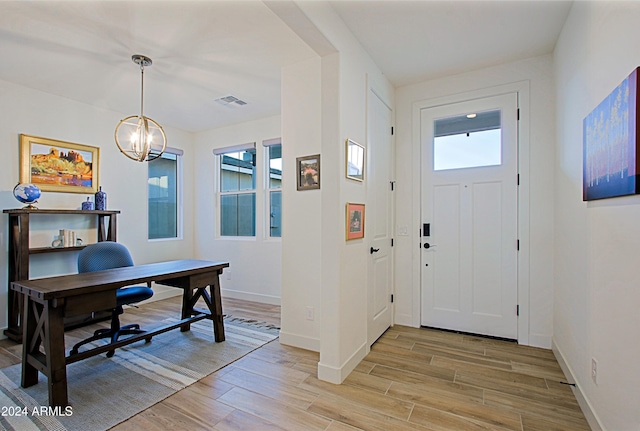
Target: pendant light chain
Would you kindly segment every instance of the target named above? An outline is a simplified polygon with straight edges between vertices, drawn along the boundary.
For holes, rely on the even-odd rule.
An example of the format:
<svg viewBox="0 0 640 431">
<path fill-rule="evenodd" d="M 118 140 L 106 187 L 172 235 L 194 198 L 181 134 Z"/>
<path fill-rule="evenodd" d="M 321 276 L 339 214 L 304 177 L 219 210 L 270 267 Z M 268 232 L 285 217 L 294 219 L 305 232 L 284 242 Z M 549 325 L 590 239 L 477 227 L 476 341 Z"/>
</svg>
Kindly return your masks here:
<svg viewBox="0 0 640 431">
<path fill-rule="evenodd" d="M 140 61 L 141 79 L 141 103 L 140 114 L 140 118 L 144 117 L 143 111 L 144 101 L 144 61 Z"/>
</svg>

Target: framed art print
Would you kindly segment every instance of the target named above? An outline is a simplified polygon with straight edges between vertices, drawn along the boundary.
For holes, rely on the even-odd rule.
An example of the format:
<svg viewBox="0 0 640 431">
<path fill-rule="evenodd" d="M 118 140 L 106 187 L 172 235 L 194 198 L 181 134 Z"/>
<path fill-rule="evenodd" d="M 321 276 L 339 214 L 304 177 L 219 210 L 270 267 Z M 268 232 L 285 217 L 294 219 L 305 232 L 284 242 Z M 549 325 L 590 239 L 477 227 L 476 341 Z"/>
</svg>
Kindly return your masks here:
<svg viewBox="0 0 640 431">
<path fill-rule="evenodd" d="M 311 156 L 301 157 L 296 159 L 297 173 L 297 190 L 305 190 L 320 189 L 320 155 L 319 154 Z"/>
<path fill-rule="evenodd" d="M 365 205 L 356 203 L 347 203 L 346 208 L 346 241 L 364 238 L 365 209 Z"/>
<path fill-rule="evenodd" d="M 92 194 L 98 191 L 99 157 L 99 148 L 90 146 L 21 134 L 20 139 L 20 182 L 34 184 L 44 191 Z"/>
</svg>

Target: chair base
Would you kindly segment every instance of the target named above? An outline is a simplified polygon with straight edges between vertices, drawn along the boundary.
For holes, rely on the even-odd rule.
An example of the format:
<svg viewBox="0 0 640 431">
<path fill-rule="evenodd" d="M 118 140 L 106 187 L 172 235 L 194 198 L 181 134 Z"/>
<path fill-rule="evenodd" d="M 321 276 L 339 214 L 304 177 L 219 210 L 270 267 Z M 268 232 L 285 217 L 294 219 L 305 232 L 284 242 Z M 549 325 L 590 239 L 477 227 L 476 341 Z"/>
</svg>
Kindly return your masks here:
<svg viewBox="0 0 640 431">
<path fill-rule="evenodd" d="M 131 324 L 120 327 L 118 318 L 114 323 L 112 320 L 112 327 L 100 329 L 95 331 L 93 336 L 86 339 L 74 345 L 70 352 L 70 355 L 74 355 L 79 353 L 79 348 L 84 345 L 101 339 L 109 338 L 111 343 L 118 341 L 119 337 L 125 335 L 136 335 L 145 333 L 146 331 L 140 329 L 139 324 Z M 106 356 L 110 358 L 115 354 L 115 349 L 108 351 Z M 151 341 L 152 337 L 150 336 L 144 340 L 147 343 Z"/>
</svg>

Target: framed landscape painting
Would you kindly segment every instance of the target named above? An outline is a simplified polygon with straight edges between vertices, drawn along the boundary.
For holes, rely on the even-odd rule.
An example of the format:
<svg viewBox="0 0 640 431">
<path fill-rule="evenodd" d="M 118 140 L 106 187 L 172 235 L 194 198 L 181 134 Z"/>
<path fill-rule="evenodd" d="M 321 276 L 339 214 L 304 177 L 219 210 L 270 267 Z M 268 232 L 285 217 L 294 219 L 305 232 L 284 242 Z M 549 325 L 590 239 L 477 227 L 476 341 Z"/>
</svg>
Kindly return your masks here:
<svg viewBox="0 0 640 431">
<path fill-rule="evenodd" d="M 638 89 L 639 69 L 636 69 L 583 120 L 583 200 L 587 201 L 636 194 L 640 192 L 638 188 L 638 180 L 639 168 L 637 159 L 639 152 L 637 127 L 638 123 Z"/>
<path fill-rule="evenodd" d="M 21 134 L 20 139 L 20 182 L 34 184 L 44 191 L 92 194 L 98 191 L 99 159 L 99 148 L 90 146 Z"/>
</svg>

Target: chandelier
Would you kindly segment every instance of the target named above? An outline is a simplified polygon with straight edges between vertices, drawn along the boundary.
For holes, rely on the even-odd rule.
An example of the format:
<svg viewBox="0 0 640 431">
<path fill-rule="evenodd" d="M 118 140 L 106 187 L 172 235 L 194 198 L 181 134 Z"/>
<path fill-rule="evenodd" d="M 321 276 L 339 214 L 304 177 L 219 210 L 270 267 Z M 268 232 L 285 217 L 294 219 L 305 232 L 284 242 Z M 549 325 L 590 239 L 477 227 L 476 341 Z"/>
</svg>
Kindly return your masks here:
<svg viewBox="0 0 640 431">
<path fill-rule="evenodd" d="M 156 122 L 150 118 L 146 117 L 143 112 L 144 102 L 144 67 L 152 65 L 152 60 L 146 56 L 140 55 L 132 55 L 132 61 L 140 66 L 141 74 L 141 97 L 140 114 L 127 117 L 119 122 L 115 130 L 115 141 L 119 149 L 124 155 L 133 160 L 141 162 L 154 160 L 162 155 L 166 148 L 166 136 L 162 127 Z"/>
</svg>

